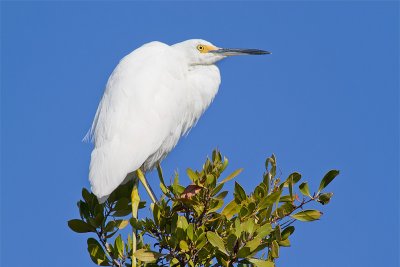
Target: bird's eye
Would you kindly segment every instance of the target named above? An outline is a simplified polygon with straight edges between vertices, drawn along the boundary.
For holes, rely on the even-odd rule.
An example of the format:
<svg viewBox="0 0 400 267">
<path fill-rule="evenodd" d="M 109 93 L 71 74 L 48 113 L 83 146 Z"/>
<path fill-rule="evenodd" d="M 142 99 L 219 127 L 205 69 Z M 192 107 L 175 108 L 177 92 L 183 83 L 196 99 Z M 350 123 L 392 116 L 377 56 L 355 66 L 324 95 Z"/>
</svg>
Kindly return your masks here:
<svg viewBox="0 0 400 267">
<path fill-rule="evenodd" d="M 198 45 L 197 48 L 200 52 L 204 51 L 204 46 L 202 45 Z"/>
</svg>

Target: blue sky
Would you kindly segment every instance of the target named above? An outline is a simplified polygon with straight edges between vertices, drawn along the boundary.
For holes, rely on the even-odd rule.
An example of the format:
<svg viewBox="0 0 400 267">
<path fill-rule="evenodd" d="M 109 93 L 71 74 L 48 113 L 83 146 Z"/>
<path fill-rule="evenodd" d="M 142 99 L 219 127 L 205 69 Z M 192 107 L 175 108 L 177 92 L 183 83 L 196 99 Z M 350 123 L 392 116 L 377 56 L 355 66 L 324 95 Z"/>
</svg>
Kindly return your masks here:
<svg viewBox="0 0 400 267">
<path fill-rule="evenodd" d="M 187 138 L 183 139 L 162 165 L 167 175 L 172 176 L 174 169 L 183 173 L 187 167 L 198 168 L 216 146 L 230 159 L 230 171 L 242 167 L 246 170 L 237 179 L 248 191 L 260 181 L 265 158 L 275 152 L 283 177 L 294 171 L 300 172 L 315 190 L 324 173 L 330 169 L 341 169 L 341 174 L 327 189 L 335 193 L 332 202 L 323 208 L 325 216 L 317 223 L 298 223 L 291 248 L 283 249 L 277 266 L 365 266 L 397 266 L 399 244 L 399 2 L 317 2 L 149 2 L 104 2 L 1 2 L 1 266 L 92 266 L 86 250 L 86 235 L 77 235 L 67 228 L 66 221 L 79 216 L 75 205 L 83 186 L 88 187 L 87 176 L 91 145 L 80 142 L 90 125 L 107 79 L 119 59 L 142 44 L 156 39 L 170 44 L 192 38 L 202 38 L 222 47 L 245 47 L 265 49 L 274 52 L 269 56 L 230 58 L 220 63 L 222 83 L 216 99 Z M 151 184 L 157 188 L 156 176 L 150 173 Z"/>
</svg>

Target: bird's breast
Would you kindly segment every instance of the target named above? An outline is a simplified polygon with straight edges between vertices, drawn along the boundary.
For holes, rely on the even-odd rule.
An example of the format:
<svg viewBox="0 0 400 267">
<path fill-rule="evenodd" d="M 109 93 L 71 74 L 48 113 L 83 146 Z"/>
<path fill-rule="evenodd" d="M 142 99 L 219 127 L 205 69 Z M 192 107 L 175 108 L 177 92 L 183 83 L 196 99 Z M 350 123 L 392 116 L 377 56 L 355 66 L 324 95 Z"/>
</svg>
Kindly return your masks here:
<svg viewBox="0 0 400 267">
<path fill-rule="evenodd" d="M 187 89 L 186 87 L 187 100 L 185 104 L 186 108 L 185 107 L 186 113 L 184 117 L 185 126 L 182 130 L 182 134 L 184 134 L 193 126 L 208 107 L 211 103 L 215 97 L 218 91 L 221 80 L 220 75 L 219 69 L 214 65 L 200 65 L 189 68 L 187 76 Z"/>
<path fill-rule="evenodd" d="M 184 84 L 181 84 L 179 94 L 175 92 L 178 97 L 174 99 L 178 99 L 180 100 L 174 103 L 176 109 L 175 118 L 173 121 L 174 125 L 171 125 L 169 133 L 162 143 L 158 150 L 148 158 L 144 164 L 144 169 L 150 169 L 154 167 L 156 163 L 164 158 L 177 144 L 181 136 L 187 133 L 196 123 L 200 117 L 212 102 L 217 93 L 221 81 L 219 69 L 214 65 L 207 66 L 200 66 L 188 69 L 184 79 L 180 81 Z"/>
</svg>

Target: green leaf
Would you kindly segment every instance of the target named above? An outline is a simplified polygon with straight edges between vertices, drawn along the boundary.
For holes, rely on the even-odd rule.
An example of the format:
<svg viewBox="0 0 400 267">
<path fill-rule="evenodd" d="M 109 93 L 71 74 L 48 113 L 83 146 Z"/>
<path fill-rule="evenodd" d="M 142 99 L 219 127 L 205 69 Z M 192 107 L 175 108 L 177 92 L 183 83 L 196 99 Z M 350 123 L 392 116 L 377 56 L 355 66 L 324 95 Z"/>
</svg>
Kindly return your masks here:
<svg viewBox="0 0 400 267">
<path fill-rule="evenodd" d="M 116 226 L 116 222 L 114 221 L 109 221 L 106 225 L 104 229 L 104 232 L 109 232 L 113 231 Z"/>
<path fill-rule="evenodd" d="M 129 221 L 127 220 L 117 220 L 113 221 L 109 221 L 104 229 L 105 232 L 109 232 L 114 231 L 115 228 L 122 229 L 126 227 L 129 223 Z"/>
<path fill-rule="evenodd" d="M 337 170 L 330 170 L 324 177 L 321 181 L 318 191 L 318 193 L 326 187 L 339 173 L 339 171 Z"/>
<path fill-rule="evenodd" d="M 219 184 L 219 185 L 215 187 L 212 191 L 211 196 L 214 196 L 219 193 L 219 191 L 223 188 L 223 184 Z"/>
<path fill-rule="evenodd" d="M 293 172 L 293 173 L 289 175 L 288 179 L 292 179 L 294 185 L 295 184 L 301 179 L 301 174 L 297 172 Z"/>
<path fill-rule="evenodd" d="M 185 188 L 184 186 L 183 188 L 183 186 L 179 184 L 179 176 L 177 172 L 175 175 L 174 181 L 172 187 L 173 191 L 176 196 L 179 196 L 184 192 Z"/>
<path fill-rule="evenodd" d="M 227 195 L 228 193 L 228 191 L 224 191 L 222 192 L 216 196 L 214 197 L 217 199 L 223 200 Z"/>
<path fill-rule="evenodd" d="M 236 200 L 237 198 L 240 202 L 246 199 L 247 197 L 247 196 L 244 190 L 240 184 L 236 182 L 235 183 L 234 193 Z"/>
<path fill-rule="evenodd" d="M 128 179 L 131 178 L 132 178 L 130 181 L 117 187 L 117 189 L 112 192 L 107 201 L 110 203 L 112 203 L 119 199 L 124 198 L 130 199 L 131 191 L 132 193 L 133 183 L 133 176 L 136 175 L 132 172 L 133 173 L 128 174 Z"/>
<path fill-rule="evenodd" d="M 256 225 L 254 221 L 254 218 L 248 218 L 247 220 L 243 222 L 241 227 L 248 233 L 252 236 L 255 230 Z"/>
<path fill-rule="evenodd" d="M 247 207 L 243 206 L 241 208 L 240 207 L 239 216 L 241 219 L 245 217 L 245 216 L 249 214 L 249 209 L 248 211 Z"/>
<path fill-rule="evenodd" d="M 212 199 L 212 201 L 210 207 L 210 211 L 209 209 L 208 213 L 215 212 L 221 208 L 223 206 L 224 202 L 223 200 L 219 199 Z"/>
<path fill-rule="evenodd" d="M 81 200 L 77 203 L 79 210 L 81 219 L 86 218 L 86 219 L 90 217 L 89 207 L 87 203 Z"/>
<path fill-rule="evenodd" d="M 213 246 L 217 248 L 218 248 L 218 250 L 226 255 L 229 255 L 227 251 L 226 250 L 223 240 L 218 234 L 210 231 L 208 231 L 206 235 L 208 240 L 211 244 Z"/>
<path fill-rule="evenodd" d="M 204 247 L 207 242 L 206 235 L 206 233 L 203 233 L 199 235 L 196 241 L 196 248 L 199 250 Z"/>
<path fill-rule="evenodd" d="M 160 165 L 161 164 L 157 164 L 157 170 L 158 176 L 160 180 L 160 181 L 164 186 L 165 184 L 163 174 L 162 169 Z"/>
<path fill-rule="evenodd" d="M 231 180 L 240 174 L 243 170 L 243 168 L 241 168 L 234 171 L 234 172 L 229 175 L 223 180 L 219 183 L 222 184 L 223 184 Z"/>
<path fill-rule="evenodd" d="M 233 216 L 239 212 L 240 208 L 240 207 L 234 200 L 229 203 L 224 208 L 221 212 L 221 215 L 225 216 L 228 220 L 232 218 Z"/>
<path fill-rule="evenodd" d="M 194 239 L 194 227 L 195 227 L 193 223 L 189 223 L 186 232 L 187 230 L 187 235 L 189 239 L 193 241 Z"/>
<path fill-rule="evenodd" d="M 166 187 L 164 183 L 163 185 L 160 181 L 160 188 L 163 193 L 167 196 L 169 196 L 169 190 L 167 186 Z"/>
<path fill-rule="evenodd" d="M 288 239 L 284 239 L 286 240 L 282 240 L 278 242 L 279 245 L 285 247 L 289 247 L 290 245 L 290 240 Z"/>
<path fill-rule="evenodd" d="M 237 238 L 235 234 L 230 234 L 227 239 L 227 244 L 226 248 L 227 246 L 228 251 L 233 252 L 234 252 L 235 247 L 237 239 Z"/>
<path fill-rule="evenodd" d="M 179 246 L 181 250 L 181 251 L 185 252 L 189 251 L 189 247 L 186 241 L 182 240 L 179 242 Z"/>
<path fill-rule="evenodd" d="M 300 190 L 303 195 L 308 196 L 311 198 L 312 197 L 310 193 L 308 183 L 306 182 L 304 182 L 300 184 L 299 187 Z"/>
<path fill-rule="evenodd" d="M 171 267 L 175 267 L 180 266 L 179 260 L 176 258 L 172 258 L 170 264 Z"/>
<path fill-rule="evenodd" d="M 277 209 L 276 210 L 276 214 L 280 217 L 278 218 L 282 218 L 288 215 L 294 211 L 295 207 L 291 202 L 286 202 L 286 203 L 282 205 Z"/>
<path fill-rule="evenodd" d="M 89 204 L 90 207 L 92 204 L 92 202 L 94 195 L 90 193 L 89 192 L 86 188 L 83 188 L 82 191 L 82 196 L 86 203 Z"/>
<path fill-rule="evenodd" d="M 188 228 L 188 224 L 187 219 L 183 216 L 178 216 L 177 224 L 177 228 L 181 228 L 182 230 L 186 230 Z"/>
<path fill-rule="evenodd" d="M 178 216 L 179 216 L 178 213 L 174 213 L 172 216 L 170 225 L 171 229 L 171 233 L 175 233 L 175 232 L 177 228 Z"/>
<path fill-rule="evenodd" d="M 256 232 L 258 237 L 264 238 L 269 235 L 272 231 L 272 227 L 270 223 L 267 223 L 263 225 L 259 228 L 258 228 Z"/>
<path fill-rule="evenodd" d="M 293 200 L 291 196 L 289 195 L 283 195 L 285 196 L 281 196 L 279 200 L 279 202 L 293 202 Z"/>
<path fill-rule="evenodd" d="M 120 230 L 125 228 L 129 223 L 129 221 L 127 220 L 120 220 L 122 221 L 118 222 L 116 226 L 119 228 L 117 229 L 121 229 Z"/>
<path fill-rule="evenodd" d="M 253 258 L 248 258 L 248 261 L 252 263 L 257 267 L 275 267 L 275 264 L 273 262 L 265 260 Z"/>
<path fill-rule="evenodd" d="M 305 210 L 293 215 L 291 215 L 291 217 L 300 221 L 306 221 L 304 222 L 317 220 L 321 217 L 322 213 L 320 211 L 316 210 Z"/>
<path fill-rule="evenodd" d="M 281 235 L 281 239 L 284 240 L 288 238 L 295 230 L 295 227 L 293 226 L 289 226 L 287 227 L 282 231 Z"/>
<path fill-rule="evenodd" d="M 117 251 L 120 258 L 121 257 L 124 255 L 124 242 L 122 240 L 121 235 L 117 235 L 119 236 L 115 239 L 114 243 L 114 247 Z"/>
<path fill-rule="evenodd" d="M 129 203 L 130 202 L 128 198 L 121 198 L 120 200 L 119 198 L 114 208 L 114 210 L 119 211 L 131 210 L 131 207 Z"/>
<path fill-rule="evenodd" d="M 160 225 L 160 221 L 161 215 L 160 210 L 158 205 L 154 203 L 151 204 L 151 205 L 153 213 L 153 218 L 156 225 L 158 226 Z"/>
<path fill-rule="evenodd" d="M 274 258 L 279 258 L 279 245 L 276 240 L 274 240 L 272 241 L 271 250 L 271 256 Z"/>
<path fill-rule="evenodd" d="M 333 193 L 326 193 L 319 195 L 319 196 L 317 201 L 323 205 L 327 204 L 329 203 L 331 198 L 333 195 Z"/>
<path fill-rule="evenodd" d="M 272 154 L 271 157 L 267 158 L 265 164 L 266 170 L 271 174 L 272 178 L 274 178 L 276 174 L 276 158 L 274 154 Z M 269 166 L 271 163 L 271 168 L 269 171 Z"/>
<path fill-rule="evenodd" d="M 281 241 L 282 240 L 281 235 L 281 230 L 280 225 L 277 225 L 274 230 L 275 239 L 278 241 Z"/>
<path fill-rule="evenodd" d="M 216 148 L 214 151 L 213 149 L 212 155 L 212 159 L 214 163 L 218 163 L 221 162 L 222 156 L 221 158 L 221 154 Z"/>
<path fill-rule="evenodd" d="M 158 175 L 160 182 L 160 188 L 164 194 L 168 196 L 169 194 L 169 190 L 166 185 L 164 181 L 164 179 L 162 169 L 160 165 L 161 164 L 157 164 L 157 169 Z"/>
<path fill-rule="evenodd" d="M 159 253 L 145 249 L 138 249 L 134 254 L 135 257 L 139 260 L 145 262 L 153 262 L 155 261 L 162 256 L 164 256 L 164 254 Z"/>
<path fill-rule="evenodd" d="M 188 176 L 193 183 L 196 183 L 198 180 L 198 176 L 192 169 L 188 168 L 187 171 L 186 170 Z"/>
<path fill-rule="evenodd" d="M 246 257 L 252 253 L 260 244 L 261 246 L 261 238 L 259 237 L 257 237 L 252 240 L 247 242 L 246 242 L 245 246 L 241 248 L 238 252 L 237 257 L 242 258 Z"/>
<path fill-rule="evenodd" d="M 93 238 L 89 238 L 87 241 L 88 248 L 87 248 L 91 258 L 94 263 L 101 266 L 111 266 L 111 265 L 102 247 L 101 246 L 98 241 Z"/>
<path fill-rule="evenodd" d="M 223 172 L 226 168 L 227 167 L 229 162 L 227 158 L 225 156 L 224 158 L 224 162 L 223 160 L 222 169 L 221 167 L 220 172 Z"/>
<path fill-rule="evenodd" d="M 259 210 L 264 209 L 276 202 L 279 199 L 282 192 L 281 190 L 277 190 L 261 200 L 259 204 Z"/>
<path fill-rule="evenodd" d="M 78 233 L 84 233 L 91 232 L 95 232 L 95 228 L 90 225 L 87 223 L 81 220 L 77 219 L 73 219 L 69 221 L 68 220 L 68 225 L 70 228 L 72 230 Z"/>
<path fill-rule="evenodd" d="M 210 185 L 211 188 L 214 188 L 216 183 L 216 178 L 215 176 L 211 174 L 207 174 L 206 177 L 206 185 Z"/>
</svg>

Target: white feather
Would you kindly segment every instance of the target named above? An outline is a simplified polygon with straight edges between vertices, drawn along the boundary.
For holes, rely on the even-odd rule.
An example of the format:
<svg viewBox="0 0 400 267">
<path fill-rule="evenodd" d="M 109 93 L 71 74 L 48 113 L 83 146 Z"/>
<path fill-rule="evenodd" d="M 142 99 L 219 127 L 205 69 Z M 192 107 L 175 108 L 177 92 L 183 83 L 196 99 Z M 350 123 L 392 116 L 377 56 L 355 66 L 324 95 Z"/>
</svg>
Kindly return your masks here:
<svg viewBox="0 0 400 267">
<path fill-rule="evenodd" d="M 180 137 L 190 129 L 209 105 L 217 93 L 220 82 L 220 74 L 218 69 L 213 63 L 221 58 L 216 56 L 206 59 L 195 50 L 199 43 L 211 45 L 204 40 L 191 40 L 171 46 L 158 42 L 151 42 L 137 49 L 122 59 L 109 78 L 105 91 L 97 110 L 92 126 L 85 139 L 92 139 L 94 143 L 94 150 L 92 150 L 89 177 L 93 192 L 98 198 L 103 200 L 119 185 L 123 182 L 128 173 L 132 172 L 142 167 L 144 171 L 150 170 L 174 148 Z M 198 58 L 202 59 L 201 64 L 197 64 Z M 188 53 L 195 54 L 188 57 Z"/>
</svg>

